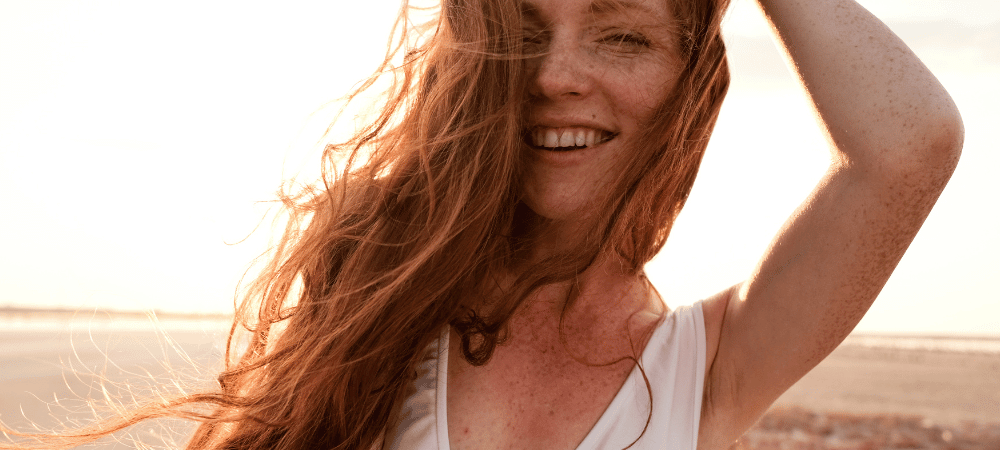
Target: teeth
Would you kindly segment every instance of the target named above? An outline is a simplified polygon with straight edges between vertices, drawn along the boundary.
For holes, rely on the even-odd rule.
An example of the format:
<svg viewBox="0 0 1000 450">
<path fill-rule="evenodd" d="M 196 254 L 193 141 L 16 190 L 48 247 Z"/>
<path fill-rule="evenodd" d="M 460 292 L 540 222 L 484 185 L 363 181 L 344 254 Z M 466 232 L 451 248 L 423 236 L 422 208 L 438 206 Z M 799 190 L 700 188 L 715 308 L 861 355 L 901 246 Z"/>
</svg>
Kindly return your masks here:
<svg viewBox="0 0 1000 450">
<path fill-rule="evenodd" d="M 541 147 L 551 148 L 572 147 L 588 147 L 608 141 L 615 136 L 610 133 L 605 131 L 588 128 L 537 128 L 531 132 L 530 136 L 533 145 Z"/>
<path fill-rule="evenodd" d="M 548 129 L 544 131 L 545 135 L 544 144 L 545 147 L 551 147 L 549 148 L 559 147 L 559 139 L 556 130 Z"/>
<path fill-rule="evenodd" d="M 561 147 L 568 147 L 575 146 L 575 140 L 574 133 L 570 130 L 565 130 L 560 134 L 559 145 Z"/>
</svg>

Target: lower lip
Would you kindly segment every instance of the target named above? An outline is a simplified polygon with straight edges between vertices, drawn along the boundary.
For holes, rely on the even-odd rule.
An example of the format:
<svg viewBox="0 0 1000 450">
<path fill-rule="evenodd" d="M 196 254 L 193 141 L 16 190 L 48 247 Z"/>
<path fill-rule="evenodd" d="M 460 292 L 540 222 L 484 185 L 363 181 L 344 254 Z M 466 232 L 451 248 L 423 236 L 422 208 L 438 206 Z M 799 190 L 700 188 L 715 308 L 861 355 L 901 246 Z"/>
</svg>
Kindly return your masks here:
<svg viewBox="0 0 1000 450">
<path fill-rule="evenodd" d="M 550 150 L 544 147 L 540 147 L 529 145 L 533 152 L 537 160 L 553 166 L 572 166 L 593 159 L 594 153 L 599 152 L 604 145 L 616 139 L 611 139 L 591 146 L 570 150 Z"/>
</svg>

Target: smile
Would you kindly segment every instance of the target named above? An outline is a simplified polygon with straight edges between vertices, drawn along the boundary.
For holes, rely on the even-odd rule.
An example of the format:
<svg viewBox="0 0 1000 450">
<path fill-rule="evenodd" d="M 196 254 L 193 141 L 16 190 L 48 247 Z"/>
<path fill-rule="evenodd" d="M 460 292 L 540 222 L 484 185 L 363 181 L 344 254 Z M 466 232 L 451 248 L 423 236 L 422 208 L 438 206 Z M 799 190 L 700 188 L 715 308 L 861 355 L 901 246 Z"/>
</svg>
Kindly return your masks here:
<svg viewBox="0 0 1000 450">
<path fill-rule="evenodd" d="M 568 127 L 558 128 L 538 127 L 529 131 L 530 142 L 533 146 L 553 151 L 567 151 L 585 148 L 604 143 L 614 138 L 616 134 L 607 131 L 583 127 Z"/>
</svg>

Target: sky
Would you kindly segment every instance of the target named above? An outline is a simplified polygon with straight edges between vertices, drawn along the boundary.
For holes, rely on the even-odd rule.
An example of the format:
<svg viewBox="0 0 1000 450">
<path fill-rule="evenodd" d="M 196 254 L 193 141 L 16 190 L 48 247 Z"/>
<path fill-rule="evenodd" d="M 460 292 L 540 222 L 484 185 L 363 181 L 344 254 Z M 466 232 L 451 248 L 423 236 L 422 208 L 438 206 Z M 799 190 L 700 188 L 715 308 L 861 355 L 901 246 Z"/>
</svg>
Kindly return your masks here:
<svg viewBox="0 0 1000 450">
<path fill-rule="evenodd" d="M 0 0 L 0 305 L 222 312 L 231 310 L 235 285 L 251 260 L 267 247 L 267 232 L 252 233 L 282 180 L 303 167 L 307 148 L 328 119 L 320 109 L 374 69 L 384 50 L 396 2 L 233 2 L 207 1 L 143 2 L 108 0 Z M 994 171 L 1000 164 L 996 149 L 1000 71 L 1000 3 L 990 0 L 861 0 L 910 45 L 949 90 L 963 114 L 967 133 L 962 159 L 951 182 L 859 330 L 895 333 L 1000 334 L 1000 296 L 993 285 L 1000 277 L 1000 217 Z M 692 195 L 663 252 L 646 269 L 669 306 L 688 304 L 746 278 L 783 221 L 806 196 L 826 168 L 828 151 L 805 101 L 769 36 L 767 26 L 750 0 L 736 0 L 724 27 L 734 79 Z"/>
</svg>

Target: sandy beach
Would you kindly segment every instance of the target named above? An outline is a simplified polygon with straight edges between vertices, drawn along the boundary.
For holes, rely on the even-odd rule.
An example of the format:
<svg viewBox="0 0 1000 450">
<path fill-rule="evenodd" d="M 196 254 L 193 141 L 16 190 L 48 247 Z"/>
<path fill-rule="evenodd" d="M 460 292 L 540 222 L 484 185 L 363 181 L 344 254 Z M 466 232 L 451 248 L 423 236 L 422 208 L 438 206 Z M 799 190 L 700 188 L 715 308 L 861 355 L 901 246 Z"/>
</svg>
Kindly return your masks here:
<svg viewBox="0 0 1000 450">
<path fill-rule="evenodd" d="M 1000 353 L 958 352 L 876 348 L 844 344 L 778 400 L 772 409 L 737 445 L 737 449 L 955 449 L 1000 450 Z M 82 327 L 78 326 L 4 328 L 0 333 L 0 418 L 7 426 L 27 432 L 33 423 L 45 430 L 93 417 L 85 398 L 100 398 L 97 377 L 107 378 L 111 394 L 122 399 L 124 383 L 139 396 L 150 393 L 149 374 L 162 382 L 171 369 L 192 385 L 210 385 L 220 364 L 227 327 L 207 322 L 197 326 L 172 327 L 164 323 L 165 335 L 137 322 L 139 326 Z M 139 426 L 131 435 L 150 443 L 183 439 L 190 428 L 171 423 L 164 426 Z M 103 442 L 98 448 L 135 448 L 134 442 Z"/>
<path fill-rule="evenodd" d="M 14 430 L 29 432 L 37 427 L 42 430 L 56 430 L 65 425 L 89 423 L 95 415 L 86 399 L 103 399 L 100 379 L 112 397 L 128 406 L 133 394 L 140 398 L 149 397 L 154 387 L 170 387 L 171 372 L 188 387 L 210 388 L 215 376 L 221 367 L 228 324 L 218 321 L 161 322 L 162 332 L 152 331 L 156 328 L 147 320 L 134 318 L 114 321 L 102 320 L 82 325 L 50 317 L 41 322 L 19 322 L 13 327 L 0 327 L 0 421 Z M 133 427 L 126 436 L 104 440 L 92 449 L 131 449 L 140 447 L 132 439 L 163 448 L 178 448 L 192 429 L 187 423 L 172 421 Z"/>
<path fill-rule="evenodd" d="M 842 345 L 780 398 L 765 417 L 741 440 L 738 449 L 846 450 L 851 449 L 965 449 L 1000 450 L 1000 354 L 890 349 Z"/>
</svg>

